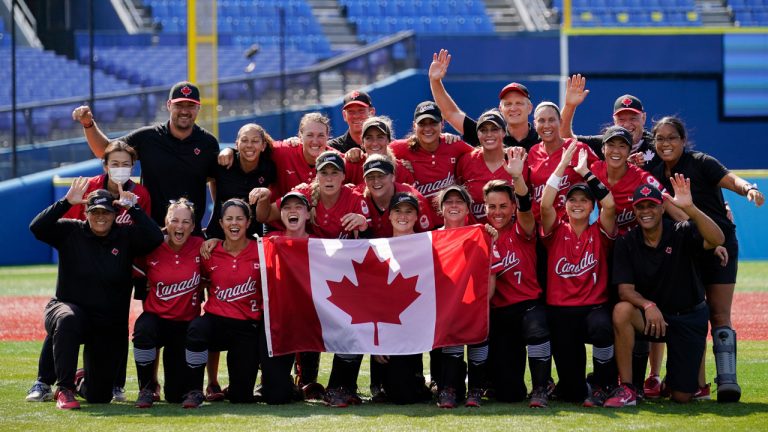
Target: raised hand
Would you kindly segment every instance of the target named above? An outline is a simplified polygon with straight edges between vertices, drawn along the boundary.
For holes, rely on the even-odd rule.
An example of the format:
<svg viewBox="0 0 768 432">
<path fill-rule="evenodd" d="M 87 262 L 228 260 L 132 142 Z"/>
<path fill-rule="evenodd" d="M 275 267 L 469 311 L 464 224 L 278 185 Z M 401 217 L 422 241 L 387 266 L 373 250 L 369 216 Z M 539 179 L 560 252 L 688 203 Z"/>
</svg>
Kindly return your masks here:
<svg viewBox="0 0 768 432">
<path fill-rule="evenodd" d="M 574 169 L 578 174 L 582 176 L 582 177 L 586 175 L 589 170 L 588 163 L 587 153 L 586 149 L 579 149 L 578 162 Z M 575 147 L 575 145 L 571 145 L 571 147 Z"/>
<path fill-rule="evenodd" d="M 671 177 L 670 178 L 674 193 L 674 197 L 665 192 L 663 195 L 665 199 L 669 200 L 672 204 L 681 209 L 685 209 L 693 206 L 692 196 L 690 189 L 690 179 L 685 178 L 683 174 L 678 173 Z"/>
<path fill-rule="evenodd" d="M 527 153 L 523 147 L 514 146 L 506 149 L 507 163 L 503 166 L 507 172 L 513 179 L 517 179 L 521 176 L 525 166 L 525 161 L 527 158 Z"/>
<path fill-rule="evenodd" d="M 258 203 L 258 201 L 266 199 L 270 199 L 271 195 L 271 191 L 267 188 L 255 188 L 250 191 L 249 196 L 248 195 L 249 204 L 254 205 Z"/>
<path fill-rule="evenodd" d="M 577 106 L 581 104 L 589 93 L 589 90 L 585 90 L 586 78 L 579 74 L 575 74 L 567 79 L 566 83 L 565 104 L 570 105 Z"/>
<path fill-rule="evenodd" d="M 84 195 L 87 189 L 88 179 L 83 177 L 77 177 L 72 183 L 70 187 L 65 196 L 66 200 L 72 205 L 84 204 L 88 202 L 84 199 Z"/>
<path fill-rule="evenodd" d="M 433 60 L 429 67 L 428 76 L 430 80 L 438 81 L 443 79 L 447 73 L 448 67 L 450 63 L 451 57 L 447 50 L 441 49 L 439 53 L 433 53 Z"/>
<path fill-rule="evenodd" d="M 137 204 L 139 198 L 135 194 L 129 191 L 124 191 L 122 184 L 118 183 L 119 199 L 114 201 L 113 204 L 121 206 L 125 208 L 130 208 Z"/>
<path fill-rule="evenodd" d="M 93 114 L 90 107 L 84 105 L 78 107 L 73 110 L 72 115 L 73 120 L 80 122 L 82 126 L 93 125 Z"/>
<path fill-rule="evenodd" d="M 561 160 L 557 168 L 563 168 L 563 170 L 570 165 L 577 147 L 575 144 L 571 144 L 570 146 L 563 151 L 561 156 Z"/>
</svg>

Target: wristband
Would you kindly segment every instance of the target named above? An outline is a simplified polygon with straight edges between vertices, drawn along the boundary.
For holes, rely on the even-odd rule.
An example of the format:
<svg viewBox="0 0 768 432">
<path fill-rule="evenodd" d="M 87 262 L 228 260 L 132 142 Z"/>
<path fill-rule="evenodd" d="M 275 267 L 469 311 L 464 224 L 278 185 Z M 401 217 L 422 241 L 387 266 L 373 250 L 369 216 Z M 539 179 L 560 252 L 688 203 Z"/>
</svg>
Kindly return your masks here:
<svg viewBox="0 0 768 432">
<path fill-rule="evenodd" d="M 548 179 L 546 183 L 546 185 L 547 185 L 557 190 L 559 190 L 561 179 L 564 177 L 557 176 L 554 172 Z"/>
<path fill-rule="evenodd" d="M 592 194 L 598 202 L 603 200 L 607 196 L 610 191 L 606 187 L 596 176 L 592 176 L 588 181 L 587 179 L 587 184 L 589 187 Z"/>
<path fill-rule="evenodd" d="M 656 304 L 653 302 L 649 301 L 642 306 L 644 311 L 646 311 L 651 308 L 654 307 L 656 307 Z"/>
<path fill-rule="evenodd" d="M 583 177 L 587 182 L 596 176 L 594 176 L 594 175 L 591 171 L 587 170 Z"/>
<path fill-rule="evenodd" d="M 522 212 L 526 212 L 531 210 L 532 204 L 530 194 L 521 195 L 515 194 L 515 196 L 517 203 L 518 211 Z"/>
<path fill-rule="evenodd" d="M 94 121 L 91 121 L 88 125 L 82 124 L 82 127 L 86 129 L 88 128 L 92 128 L 94 125 Z"/>
</svg>

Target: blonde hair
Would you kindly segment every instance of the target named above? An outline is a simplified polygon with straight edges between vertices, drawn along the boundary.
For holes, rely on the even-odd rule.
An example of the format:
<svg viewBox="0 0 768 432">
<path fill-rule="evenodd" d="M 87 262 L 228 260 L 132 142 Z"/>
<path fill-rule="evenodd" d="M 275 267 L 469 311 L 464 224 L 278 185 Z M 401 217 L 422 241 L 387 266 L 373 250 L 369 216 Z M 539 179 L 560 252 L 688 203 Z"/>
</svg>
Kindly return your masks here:
<svg viewBox="0 0 768 432">
<path fill-rule="evenodd" d="M 172 212 L 176 209 L 181 208 L 185 208 L 189 210 L 191 215 L 193 226 L 195 223 L 195 215 L 194 204 L 186 198 L 182 197 L 177 200 L 171 200 L 167 210 L 165 219 L 166 223 Z"/>
<path fill-rule="evenodd" d="M 322 113 L 318 112 L 305 113 L 302 117 L 299 124 L 298 134 L 300 135 L 303 131 L 305 126 L 309 123 L 314 122 L 320 123 L 326 126 L 326 131 L 329 138 L 331 129 L 330 124 L 330 119 Z"/>
</svg>

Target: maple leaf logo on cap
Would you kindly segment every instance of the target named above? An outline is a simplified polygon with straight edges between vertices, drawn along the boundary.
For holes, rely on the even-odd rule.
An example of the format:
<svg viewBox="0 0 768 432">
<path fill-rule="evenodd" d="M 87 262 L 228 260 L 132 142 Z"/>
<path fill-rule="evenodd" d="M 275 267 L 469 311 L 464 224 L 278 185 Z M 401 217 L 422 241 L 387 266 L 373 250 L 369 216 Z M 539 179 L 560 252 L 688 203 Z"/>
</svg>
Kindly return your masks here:
<svg viewBox="0 0 768 432">
<path fill-rule="evenodd" d="M 362 262 L 352 261 L 358 285 L 353 284 L 346 275 L 340 282 L 332 281 L 327 281 L 331 294 L 327 299 L 340 309 L 350 315 L 352 319 L 351 324 L 374 323 L 374 345 L 379 346 L 378 323 L 401 324 L 400 316 L 421 294 L 415 291 L 418 276 L 406 278 L 399 273 L 389 284 L 388 279 L 390 268 L 389 259 L 380 262 L 373 248 L 369 248 Z"/>
<path fill-rule="evenodd" d="M 623 105 L 628 107 L 629 106 L 632 104 L 632 100 L 629 98 L 624 98 L 622 101 L 622 103 Z"/>
<path fill-rule="evenodd" d="M 188 86 L 183 86 L 180 91 L 185 97 L 189 97 L 192 92 L 192 89 Z"/>
<path fill-rule="evenodd" d="M 651 189 L 647 187 L 643 187 L 640 192 L 645 196 L 647 196 L 651 194 Z"/>
<path fill-rule="evenodd" d="M 360 92 L 356 90 L 350 93 L 350 98 L 352 99 L 356 99 L 360 96 Z"/>
</svg>

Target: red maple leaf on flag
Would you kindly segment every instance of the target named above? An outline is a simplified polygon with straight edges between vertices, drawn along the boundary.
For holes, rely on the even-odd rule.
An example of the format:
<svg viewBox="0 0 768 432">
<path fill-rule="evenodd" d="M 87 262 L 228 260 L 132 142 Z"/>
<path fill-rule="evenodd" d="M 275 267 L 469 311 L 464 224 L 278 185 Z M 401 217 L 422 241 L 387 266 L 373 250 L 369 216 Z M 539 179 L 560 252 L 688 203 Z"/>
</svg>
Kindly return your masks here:
<svg viewBox="0 0 768 432">
<path fill-rule="evenodd" d="M 378 323 L 401 324 L 400 314 L 412 304 L 421 294 L 414 290 L 419 276 L 404 278 L 399 272 L 390 284 L 388 280 L 390 267 L 388 259 L 380 261 L 373 249 L 369 248 L 362 262 L 353 261 L 353 265 L 357 279 L 358 285 L 353 284 L 345 275 L 341 282 L 327 281 L 331 294 L 327 299 L 352 317 L 352 324 L 358 324 L 370 322 L 374 324 L 374 345 L 379 346 L 378 331 Z"/>
</svg>

